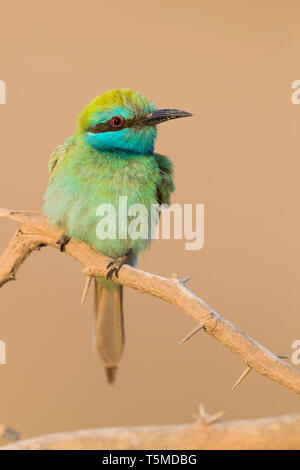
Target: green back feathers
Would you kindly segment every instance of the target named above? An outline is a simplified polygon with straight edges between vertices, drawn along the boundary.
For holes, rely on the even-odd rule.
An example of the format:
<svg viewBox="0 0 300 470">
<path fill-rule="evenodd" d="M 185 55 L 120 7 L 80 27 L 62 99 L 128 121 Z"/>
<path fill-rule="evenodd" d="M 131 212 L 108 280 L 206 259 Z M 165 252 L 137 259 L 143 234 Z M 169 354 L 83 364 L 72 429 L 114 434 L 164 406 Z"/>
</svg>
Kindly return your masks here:
<svg viewBox="0 0 300 470">
<path fill-rule="evenodd" d="M 169 205 L 170 201 L 170 194 L 174 191 L 173 174 L 173 165 L 170 159 L 163 155 L 154 153 L 153 155 L 158 165 L 161 178 L 159 183 L 157 187 L 157 198 L 159 204 L 165 204 Z"/>
<path fill-rule="evenodd" d="M 67 139 L 63 145 L 59 145 L 54 152 L 50 155 L 50 159 L 48 165 L 48 170 L 50 178 L 50 180 L 53 176 L 55 171 L 65 156 L 67 152 L 72 146 L 75 142 L 75 138 L 76 137 L 72 136 Z"/>
</svg>

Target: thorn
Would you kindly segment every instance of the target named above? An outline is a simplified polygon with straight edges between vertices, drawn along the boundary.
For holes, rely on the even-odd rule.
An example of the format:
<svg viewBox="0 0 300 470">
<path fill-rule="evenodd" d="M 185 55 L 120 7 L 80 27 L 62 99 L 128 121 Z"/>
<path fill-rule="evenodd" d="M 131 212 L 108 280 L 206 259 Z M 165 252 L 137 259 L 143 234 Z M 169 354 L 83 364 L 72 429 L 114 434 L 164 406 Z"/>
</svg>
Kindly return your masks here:
<svg viewBox="0 0 300 470">
<path fill-rule="evenodd" d="M 252 369 L 251 367 L 247 366 L 247 367 L 235 383 L 232 387 L 232 390 L 234 390 L 250 372 Z"/>
<path fill-rule="evenodd" d="M 92 277 L 91 275 L 87 275 L 82 296 L 81 301 L 81 305 L 83 305 L 84 304 L 87 297 L 88 291 L 91 283 Z"/>
<path fill-rule="evenodd" d="M 215 413 L 211 415 L 206 412 L 204 408 L 203 404 L 200 404 L 199 409 L 199 414 L 197 420 L 197 421 L 199 424 L 210 425 L 215 423 L 220 420 L 220 419 L 224 414 L 224 412 L 222 411 Z"/>
<path fill-rule="evenodd" d="M 198 325 L 183 338 L 179 343 L 180 344 L 182 344 L 188 340 L 200 330 L 205 326 L 201 323 Z"/>
<path fill-rule="evenodd" d="M 280 359 L 289 359 L 289 357 L 288 356 L 278 355 L 276 356 Z"/>
<path fill-rule="evenodd" d="M 220 411 L 208 417 L 205 423 L 206 425 L 210 425 L 215 423 L 220 420 L 221 417 L 223 417 L 224 413 L 223 411 Z"/>
<path fill-rule="evenodd" d="M 189 276 L 185 278 L 180 281 L 183 285 L 184 284 L 188 282 L 192 277 L 193 276 Z"/>
<path fill-rule="evenodd" d="M 9 280 L 15 281 L 20 283 L 23 284 L 24 284 L 24 280 L 23 280 L 16 278 L 16 277 L 15 273 L 11 273 L 9 276 Z"/>
</svg>

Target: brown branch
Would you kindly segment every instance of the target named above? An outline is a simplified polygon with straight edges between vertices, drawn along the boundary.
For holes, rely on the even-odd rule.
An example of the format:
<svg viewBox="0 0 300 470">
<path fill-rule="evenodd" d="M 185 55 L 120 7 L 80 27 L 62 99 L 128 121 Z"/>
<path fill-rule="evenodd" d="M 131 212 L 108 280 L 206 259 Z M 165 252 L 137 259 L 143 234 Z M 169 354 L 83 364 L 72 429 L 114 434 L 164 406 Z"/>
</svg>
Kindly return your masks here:
<svg viewBox="0 0 300 470">
<path fill-rule="evenodd" d="M 239 450 L 252 449 L 271 450 L 300 449 L 300 413 L 276 417 L 242 421 L 227 422 L 208 424 L 204 421 L 190 424 L 141 427 L 94 429 L 59 433 L 30 439 L 1 447 L 0 450 L 40 450 L 47 449 L 54 450 L 152 450 L 156 449 L 165 450 L 209 450 L 226 449 Z"/>
<path fill-rule="evenodd" d="M 203 329 L 213 337 L 222 343 L 241 359 L 252 369 L 291 390 L 300 394 L 300 374 L 288 364 L 262 346 L 249 336 L 216 312 L 203 301 L 185 287 L 185 283 L 176 277 L 169 279 L 149 273 L 124 265 L 119 273 L 119 278 L 115 282 L 161 299 L 177 307 L 196 322 L 203 325 Z M 56 242 L 61 235 L 61 230 L 51 227 L 41 213 L 29 211 L 14 211 L 0 208 L 0 217 L 10 218 L 20 223 L 21 227 L 12 240 L 0 259 L 0 286 L 14 279 L 17 271 L 21 264 L 29 255 L 33 251 L 45 245 L 58 248 Z M 85 274 L 89 276 L 100 277 L 106 277 L 106 267 L 110 259 L 100 254 L 90 246 L 78 240 L 71 240 L 66 247 L 66 253 L 83 265 Z"/>
</svg>

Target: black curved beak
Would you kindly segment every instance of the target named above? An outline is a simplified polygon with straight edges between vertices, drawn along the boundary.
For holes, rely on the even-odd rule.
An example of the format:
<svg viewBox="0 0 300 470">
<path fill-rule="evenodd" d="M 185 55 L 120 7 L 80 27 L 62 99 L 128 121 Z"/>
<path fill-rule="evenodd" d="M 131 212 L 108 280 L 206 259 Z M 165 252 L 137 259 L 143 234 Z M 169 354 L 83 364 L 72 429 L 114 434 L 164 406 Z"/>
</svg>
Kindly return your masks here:
<svg viewBox="0 0 300 470">
<path fill-rule="evenodd" d="M 143 125 L 148 126 L 154 126 L 163 122 L 179 118 L 192 116 L 192 114 L 188 112 L 175 109 L 160 109 L 154 111 L 146 116 L 143 120 Z"/>
</svg>

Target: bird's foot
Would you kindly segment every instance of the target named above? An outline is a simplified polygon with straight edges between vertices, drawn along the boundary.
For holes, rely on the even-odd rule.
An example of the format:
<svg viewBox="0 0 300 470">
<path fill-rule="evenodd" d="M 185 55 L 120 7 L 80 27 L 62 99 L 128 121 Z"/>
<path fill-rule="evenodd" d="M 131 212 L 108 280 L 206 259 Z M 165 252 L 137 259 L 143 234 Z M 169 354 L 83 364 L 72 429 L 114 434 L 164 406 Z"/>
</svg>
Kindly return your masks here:
<svg viewBox="0 0 300 470">
<path fill-rule="evenodd" d="M 128 256 L 131 252 L 131 250 L 129 250 L 125 255 L 117 258 L 112 261 L 107 265 L 107 269 L 109 269 L 109 270 L 106 276 L 107 279 L 111 280 L 113 276 L 113 273 L 118 279 L 118 275 L 119 271 L 123 265 L 124 264 L 126 263 Z"/>
<path fill-rule="evenodd" d="M 59 240 L 55 243 L 60 246 L 60 251 L 63 252 L 65 251 L 65 246 L 69 243 L 70 239 L 71 238 L 64 234 L 58 239 Z"/>
</svg>

